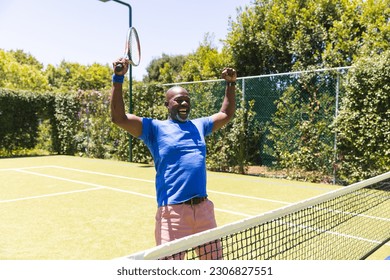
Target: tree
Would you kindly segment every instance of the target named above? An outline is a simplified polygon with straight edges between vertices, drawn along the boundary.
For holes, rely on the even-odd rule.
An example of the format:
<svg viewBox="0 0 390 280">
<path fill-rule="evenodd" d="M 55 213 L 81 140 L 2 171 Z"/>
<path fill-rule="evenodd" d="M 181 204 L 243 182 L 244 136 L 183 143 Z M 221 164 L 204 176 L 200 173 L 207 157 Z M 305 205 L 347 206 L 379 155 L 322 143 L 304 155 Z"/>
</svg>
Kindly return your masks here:
<svg viewBox="0 0 390 280">
<path fill-rule="evenodd" d="M 390 5 L 389 0 L 367 0 L 362 2 L 362 13 L 360 19 L 361 24 L 364 26 L 364 31 L 361 35 L 363 42 L 362 48 L 360 50 L 361 55 L 369 56 L 382 53 L 390 48 Z"/>
<path fill-rule="evenodd" d="M 112 72 L 111 68 L 107 65 L 101 65 L 96 63 L 87 66 L 81 65 L 77 63 L 73 63 L 62 61 L 59 66 L 48 65 L 45 74 L 52 89 L 63 91 L 68 90 L 95 90 L 108 89 L 111 83 L 109 78 Z"/>
<path fill-rule="evenodd" d="M 41 63 L 34 57 L 30 54 L 25 53 L 23 50 L 18 49 L 17 51 L 12 50 L 9 52 L 15 59 L 19 64 L 23 64 L 32 66 L 38 69 L 38 70 L 42 70 L 43 68 L 43 64 Z"/>
<path fill-rule="evenodd" d="M 213 37 L 208 34 L 206 34 L 203 41 L 194 53 L 188 55 L 187 59 L 179 75 L 180 80 L 185 81 L 197 81 L 215 79 L 219 79 L 223 68 L 229 65 L 228 58 L 224 54 L 219 52 L 217 48 L 213 44 Z"/>
<path fill-rule="evenodd" d="M 42 66 L 36 59 L 20 50 L 7 52 L 1 49 L 0 50 L 0 74 L 2 78 L 0 80 L 0 87 L 12 89 L 18 89 L 38 91 L 44 91 L 48 89 L 48 84 L 45 75 L 41 72 Z"/>
<path fill-rule="evenodd" d="M 366 54 L 373 54 L 389 49 L 390 34 L 389 19 L 390 10 L 388 0 L 310 0 L 306 1 L 298 0 L 257 0 L 238 15 L 236 22 L 230 22 L 231 29 L 225 41 L 226 47 L 239 73 L 245 76 L 284 72 L 307 69 L 310 65 L 319 68 L 327 67 L 350 66 L 357 57 Z"/>
<path fill-rule="evenodd" d="M 265 21 L 263 20 L 266 14 L 266 9 L 265 7 L 266 3 L 263 3 L 264 6 L 260 6 L 260 3 L 256 2 L 255 6 L 246 8 L 245 11 L 241 11 L 240 15 L 237 18 L 237 22 L 230 21 L 231 29 L 225 40 L 226 51 L 232 59 L 237 71 L 243 76 L 247 76 L 257 74 L 261 74 L 269 72 L 268 69 L 267 57 L 271 57 L 272 55 L 266 44 L 266 39 L 262 32 L 265 28 Z"/>
<path fill-rule="evenodd" d="M 334 155 L 334 134 L 331 128 L 335 110 L 335 80 L 334 73 L 322 73 L 308 72 L 310 73 L 301 74 L 297 80 L 291 82 L 283 92 L 277 102 L 277 109 L 272 118 L 272 126 L 269 127 L 270 132 L 267 136 L 268 140 L 273 144 L 267 147 L 268 152 L 275 157 L 278 167 L 293 173 L 299 174 L 303 171 L 307 177 L 311 172 L 312 180 L 324 180 L 332 171 Z"/>
<path fill-rule="evenodd" d="M 144 78 L 144 82 L 150 83 L 151 82 L 169 83 L 173 83 L 175 78 L 180 72 L 185 62 L 186 56 L 184 55 L 169 56 L 169 55 L 163 53 L 161 58 L 157 58 L 152 60 L 146 69 L 148 75 Z"/>
<path fill-rule="evenodd" d="M 259 151 L 260 141 L 263 136 L 263 127 L 255 118 L 256 114 L 253 110 L 254 102 L 252 101 L 247 102 L 240 97 L 241 103 L 236 111 L 235 116 L 232 121 L 219 131 L 208 137 L 207 142 L 207 150 L 209 151 L 209 155 L 207 159 L 207 164 L 208 168 L 215 171 L 231 172 L 246 174 L 248 165 L 255 164 L 259 157 L 260 149 Z"/>
<path fill-rule="evenodd" d="M 338 133 L 338 149 L 340 162 L 338 172 L 340 177 L 345 181 L 350 183 L 359 180 L 375 176 L 390 170 L 390 135 L 389 131 L 390 115 L 390 49 L 379 55 L 359 59 L 348 73 L 348 81 L 346 85 L 346 94 L 338 117 L 335 126 Z"/>
</svg>

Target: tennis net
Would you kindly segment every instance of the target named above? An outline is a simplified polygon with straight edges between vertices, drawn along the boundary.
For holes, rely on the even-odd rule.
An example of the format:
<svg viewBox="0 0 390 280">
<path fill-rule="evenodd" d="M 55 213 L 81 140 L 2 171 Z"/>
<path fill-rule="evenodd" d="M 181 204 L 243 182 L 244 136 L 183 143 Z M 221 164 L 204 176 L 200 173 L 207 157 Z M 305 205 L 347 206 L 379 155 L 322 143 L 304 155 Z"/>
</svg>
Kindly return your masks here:
<svg viewBox="0 0 390 280">
<path fill-rule="evenodd" d="M 322 195 L 247 219 L 166 243 L 151 249 L 127 257 L 131 259 L 213 259 L 236 260 L 354 260 L 366 258 L 390 240 L 390 172 L 383 174 Z"/>
</svg>

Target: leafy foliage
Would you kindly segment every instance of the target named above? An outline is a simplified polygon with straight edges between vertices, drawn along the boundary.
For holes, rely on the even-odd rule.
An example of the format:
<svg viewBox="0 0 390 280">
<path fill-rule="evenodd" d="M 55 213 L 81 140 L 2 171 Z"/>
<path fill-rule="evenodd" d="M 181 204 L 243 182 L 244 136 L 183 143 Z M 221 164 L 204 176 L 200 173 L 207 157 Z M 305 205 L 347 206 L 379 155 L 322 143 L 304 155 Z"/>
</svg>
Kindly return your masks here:
<svg viewBox="0 0 390 280">
<path fill-rule="evenodd" d="M 296 82 L 288 86 L 276 103 L 277 109 L 272 119 L 273 126 L 270 126 L 270 133 L 267 138 L 272 141 L 272 147 L 268 147 L 269 151 L 275 156 L 277 166 L 292 171 L 317 172 L 319 177 L 325 178 L 327 174 L 332 174 L 332 164 L 334 157 L 334 134 L 331 127 L 335 113 L 335 98 L 333 91 L 329 92 L 328 88 L 334 88 L 335 78 L 332 77 L 332 73 L 326 73 L 322 76 L 317 73 L 312 72 L 301 76 Z"/>
<path fill-rule="evenodd" d="M 144 78 L 144 82 L 150 82 L 155 81 L 153 82 L 168 83 L 173 83 L 175 79 L 179 74 L 185 62 L 186 56 L 182 55 L 170 56 L 166 54 L 162 54 L 161 58 L 156 58 L 152 60 L 146 69 L 148 75 Z"/>
<path fill-rule="evenodd" d="M 389 25 L 388 21 L 390 10 L 388 0 L 371 0 L 367 1 L 359 0 L 350 1 L 342 0 L 256 0 L 252 6 L 248 7 L 239 14 L 236 22 L 231 22 L 231 30 L 225 41 L 228 52 L 237 70 L 244 76 L 285 72 L 293 70 L 302 70 L 314 65 L 316 68 L 346 66 L 351 65 L 356 57 L 378 53 L 389 48 Z"/>
<path fill-rule="evenodd" d="M 74 140 L 74 136 L 76 135 L 77 129 L 78 120 L 77 115 L 80 107 L 80 103 L 76 99 L 74 94 L 69 94 L 65 93 L 56 95 L 53 100 L 53 108 L 52 106 L 53 114 L 49 117 L 51 117 L 53 148 L 54 151 L 60 154 L 64 154 L 71 155 L 75 154 L 76 150 L 76 144 Z"/>
<path fill-rule="evenodd" d="M 97 90 L 108 89 L 110 86 L 110 78 L 112 71 L 108 65 L 104 66 L 95 63 L 89 66 L 81 65 L 77 63 L 71 63 L 62 61 L 60 65 L 56 67 L 49 64 L 45 72 L 46 75 L 51 88 L 57 91 L 66 91 L 73 90 L 71 91 L 84 90 Z"/>
<path fill-rule="evenodd" d="M 390 135 L 389 131 L 390 117 L 390 51 L 386 51 L 379 55 L 360 59 L 355 66 L 348 74 L 348 81 L 346 85 L 346 95 L 339 115 L 335 127 L 338 133 L 339 163 L 339 176 L 347 182 L 351 182 L 358 179 L 371 177 L 385 172 L 390 170 Z"/>
<path fill-rule="evenodd" d="M 42 65 L 38 63 L 35 59 L 28 55 L 20 51 L 6 52 L 0 49 L 0 88 L 17 89 L 27 90 L 32 91 L 39 92 L 44 91 L 48 89 L 48 83 L 46 78 L 44 74 L 41 70 L 42 69 Z"/>
<path fill-rule="evenodd" d="M 161 58 L 154 59 L 147 68 L 148 76 L 144 78 L 144 82 L 158 82 L 166 84 L 178 83 L 184 81 L 197 81 L 215 79 L 219 79 L 223 68 L 232 65 L 229 57 L 225 51 L 219 52 L 213 41 L 214 37 L 209 34 L 206 34 L 196 51 L 187 55 L 169 56 L 163 53 Z"/>
<path fill-rule="evenodd" d="M 241 99 L 241 105 L 236 111 L 234 119 L 227 125 L 219 131 L 213 134 L 208 138 L 207 143 L 209 154 L 207 162 L 208 168 L 215 171 L 232 172 L 244 174 L 247 173 L 248 164 L 255 163 L 259 156 L 259 152 L 260 140 L 263 135 L 263 128 L 258 122 L 255 117 L 256 114 L 253 110 L 254 101 L 249 101 L 246 107 L 245 101 Z"/>
<path fill-rule="evenodd" d="M 39 115 L 42 111 L 41 109 L 44 102 L 44 97 L 41 95 L 28 92 L 18 92 L 10 90 L 6 90 L 0 89 L 0 148 L 5 150 L 11 155 L 13 150 L 23 148 L 33 148 L 37 143 L 39 119 Z"/>
<path fill-rule="evenodd" d="M 217 48 L 213 46 L 212 37 L 206 36 L 203 42 L 193 54 L 188 55 L 188 56 L 180 74 L 180 79 L 186 81 L 200 81 L 205 80 L 216 79 L 220 78 L 221 73 L 223 68 L 228 66 L 229 64 L 225 56 L 221 53 L 219 53 Z"/>
</svg>

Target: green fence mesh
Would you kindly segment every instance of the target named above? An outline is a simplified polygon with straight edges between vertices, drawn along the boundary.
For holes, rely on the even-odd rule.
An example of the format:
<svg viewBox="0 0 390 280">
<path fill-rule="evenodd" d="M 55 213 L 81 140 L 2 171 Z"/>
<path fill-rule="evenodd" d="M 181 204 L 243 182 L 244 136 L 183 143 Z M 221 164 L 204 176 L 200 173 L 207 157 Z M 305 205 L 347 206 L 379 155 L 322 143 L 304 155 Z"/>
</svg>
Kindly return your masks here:
<svg viewBox="0 0 390 280">
<path fill-rule="evenodd" d="M 262 140 L 258 148 L 260 152 L 256 164 L 272 167 L 294 168 L 301 167 L 306 170 L 321 170 L 328 175 L 332 175 L 337 152 L 337 137 L 332 128 L 332 124 L 338 111 L 339 101 L 343 94 L 343 83 L 349 67 L 337 68 L 269 75 L 242 77 L 238 78 L 237 85 L 237 105 L 248 104 L 249 101 L 254 101 L 255 118 L 264 129 Z M 217 111 L 221 103 L 221 95 L 224 90 L 224 80 L 219 80 L 174 84 L 184 86 L 192 95 L 194 101 L 192 118 Z M 166 88 L 173 84 L 165 84 Z M 239 99 L 246 101 L 242 104 Z"/>
</svg>

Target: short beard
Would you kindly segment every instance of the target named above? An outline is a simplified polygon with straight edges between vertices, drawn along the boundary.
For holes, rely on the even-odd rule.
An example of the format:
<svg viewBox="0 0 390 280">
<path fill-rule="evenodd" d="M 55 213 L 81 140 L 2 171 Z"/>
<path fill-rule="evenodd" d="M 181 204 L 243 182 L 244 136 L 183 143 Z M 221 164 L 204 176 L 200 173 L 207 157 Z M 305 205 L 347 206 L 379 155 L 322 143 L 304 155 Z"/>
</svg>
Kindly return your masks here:
<svg viewBox="0 0 390 280">
<path fill-rule="evenodd" d="M 189 114 L 186 119 L 182 119 L 179 115 L 179 113 L 176 114 L 176 119 L 181 122 L 187 122 L 189 118 Z"/>
</svg>

